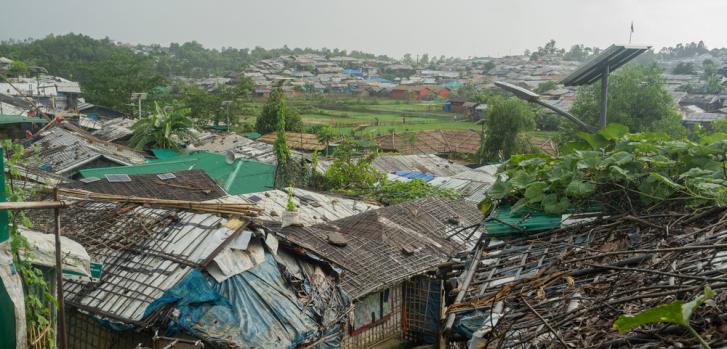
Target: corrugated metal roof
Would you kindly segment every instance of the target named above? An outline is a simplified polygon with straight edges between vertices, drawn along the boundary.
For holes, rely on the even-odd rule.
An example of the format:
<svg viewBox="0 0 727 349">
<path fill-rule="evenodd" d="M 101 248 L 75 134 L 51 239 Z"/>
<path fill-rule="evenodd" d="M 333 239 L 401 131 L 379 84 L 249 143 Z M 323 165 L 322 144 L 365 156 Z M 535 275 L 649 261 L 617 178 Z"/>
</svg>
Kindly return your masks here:
<svg viewBox="0 0 727 349">
<path fill-rule="evenodd" d="M 242 158 L 276 165 L 277 161 L 272 144 L 266 143 L 261 141 L 257 141 L 232 133 L 218 135 L 205 142 L 195 145 L 195 149 L 220 153 L 225 153 L 228 151 L 232 151 L 241 156 Z M 296 158 L 303 156 L 302 154 L 296 151 L 292 150 L 291 155 Z"/>
<path fill-rule="evenodd" d="M 39 124 L 43 124 L 47 122 L 47 120 L 36 117 L 27 117 L 19 115 L 0 115 L 0 125 L 14 124 L 27 123 Z"/>
<path fill-rule="evenodd" d="M 280 239 L 302 247 L 344 268 L 341 283 L 345 290 L 356 298 L 392 285 L 414 275 L 418 275 L 434 268 L 458 253 L 471 250 L 481 234 L 479 223 L 483 217 L 477 208 L 461 201 L 451 201 L 440 198 L 425 198 L 414 201 L 370 211 L 326 224 L 321 224 L 309 227 L 287 227 L 279 233 Z M 332 236 L 342 236 L 345 246 L 331 244 Z"/>
<path fill-rule="evenodd" d="M 471 169 L 457 174 L 451 177 L 438 177 L 429 182 L 430 184 L 441 187 L 455 190 L 462 194 L 464 200 L 476 204 L 480 202 L 484 199 L 487 192 L 491 186 L 496 180 L 496 174 L 498 165 L 487 165 L 475 169 Z"/>
<path fill-rule="evenodd" d="M 80 189 L 92 192 L 119 195 L 144 197 L 173 200 L 202 201 L 216 199 L 226 195 L 219 185 L 202 170 L 184 171 L 174 172 L 172 178 L 162 179 L 156 174 L 139 174 L 129 176 L 130 182 L 109 182 L 107 178 L 101 178 L 96 181 L 86 183 L 82 182 L 74 182 L 61 186 L 68 188 Z"/>
<path fill-rule="evenodd" d="M 483 316 L 471 323 L 472 330 L 481 329 L 480 339 L 500 342 L 503 347 L 556 347 L 559 339 L 574 347 L 621 347 L 623 342 L 634 348 L 654 348 L 669 347 L 673 343 L 667 332 L 657 336 L 642 336 L 650 331 L 622 335 L 613 330 L 612 323 L 619 315 L 653 307 L 672 293 L 663 291 L 674 288 L 673 297 L 682 300 L 704 289 L 704 279 L 724 274 L 727 267 L 725 251 L 718 247 L 719 242 L 727 238 L 727 231 L 711 231 L 702 228 L 712 226 L 724 216 L 724 209 L 685 224 L 681 223 L 696 216 L 687 213 L 671 212 L 669 216 L 649 214 L 639 217 L 644 223 L 635 224 L 634 217 L 616 216 L 588 223 L 527 236 L 500 240 L 487 239 L 477 248 L 483 252 L 470 255 L 464 275 L 472 274 L 471 282 L 459 290 L 461 301 L 448 307 L 448 312 L 463 320 L 475 311 Z M 725 298 L 716 297 L 714 309 L 724 309 Z M 610 319 L 606 321 L 591 321 L 588 326 L 581 326 L 583 319 Z M 668 234 L 669 228 L 680 229 L 678 234 Z M 557 331 L 559 338 L 549 335 L 550 331 Z M 677 247 L 670 251 L 660 250 L 668 247 Z M 704 312 L 704 319 L 713 315 Z M 543 323 L 553 324 L 550 330 Z"/>
<path fill-rule="evenodd" d="M 235 237 L 235 230 L 228 228 L 226 219 L 215 215 L 147 208 L 122 204 L 86 202 L 79 202 L 64 210 L 64 216 L 75 218 L 63 221 L 63 234 L 85 246 L 93 261 L 103 264 L 103 273 L 99 284 L 82 284 L 72 281 L 65 281 L 66 302 L 100 317 L 128 323 L 138 323 L 143 321 L 146 308 L 167 290 L 174 286 L 196 266 L 203 266 L 211 261 L 220 246 L 228 240 Z M 52 217 L 32 216 L 33 222 L 39 227 L 45 226 L 46 230 L 52 226 Z"/>
<path fill-rule="evenodd" d="M 100 139 L 107 141 L 113 141 L 124 138 L 133 134 L 131 127 L 134 123 L 134 121 L 129 119 L 121 118 L 114 118 L 109 120 L 102 122 L 101 129 L 92 133 L 92 134 Z"/>
<path fill-rule="evenodd" d="M 54 126 L 47 130 L 40 133 L 33 139 L 32 144 L 33 149 L 32 154 L 29 158 L 29 166 L 58 174 L 68 174 L 80 167 L 94 160 L 101 158 L 123 165 L 144 164 L 144 156 L 126 147 L 102 141 L 80 130 L 72 129 L 70 124 L 63 122 L 63 124 Z"/>
<path fill-rule="evenodd" d="M 269 164 L 251 160 L 238 160 L 232 164 L 227 163 L 223 154 L 204 152 L 196 152 L 191 154 L 185 154 L 163 160 L 155 160 L 143 165 L 87 169 L 81 171 L 81 175 L 86 178 L 91 177 L 102 177 L 107 174 L 147 174 L 177 172 L 177 171 L 199 169 L 204 171 L 213 179 L 227 192 L 231 194 L 242 194 L 267 190 L 273 187 L 275 166 Z"/>
<path fill-rule="evenodd" d="M 299 222 L 306 226 L 329 222 L 379 208 L 379 206 L 348 198 L 309 191 L 293 187 L 293 201 L 297 208 Z M 269 222 L 280 223 L 282 215 L 287 209 L 288 194 L 285 190 L 271 190 L 262 192 L 231 196 L 224 197 L 213 201 L 218 202 L 240 202 L 253 203 L 264 210 L 254 219 Z"/>
<path fill-rule="evenodd" d="M 413 171 L 420 172 L 437 176 L 452 176 L 470 169 L 466 166 L 453 162 L 432 154 L 424 155 L 385 155 L 377 157 L 373 162 L 373 167 L 381 171 L 388 173 L 393 173 L 399 171 Z"/>
</svg>

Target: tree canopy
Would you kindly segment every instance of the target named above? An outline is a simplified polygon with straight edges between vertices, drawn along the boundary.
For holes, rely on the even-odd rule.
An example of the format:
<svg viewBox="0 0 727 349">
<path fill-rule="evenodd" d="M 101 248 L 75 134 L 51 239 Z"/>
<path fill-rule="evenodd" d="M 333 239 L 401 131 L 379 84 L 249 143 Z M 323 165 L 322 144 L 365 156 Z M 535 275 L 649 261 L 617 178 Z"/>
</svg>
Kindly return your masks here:
<svg viewBox="0 0 727 349">
<path fill-rule="evenodd" d="M 665 88 L 664 80 L 661 76 L 663 69 L 653 65 L 628 65 L 610 75 L 608 90 L 608 105 L 607 118 L 609 123 L 617 123 L 625 125 L 634 132 L 658 131 L 668 133 L 674 136 L 684 136 L 686 131 L 681 124 L 681 118 L 670 94 Z M 582 120 L 592 125 L 597 125 L 600 111 L 600 82 L 579 88 L 574 104 L 570 112 Z"/>
<path fill-rule="evenodd" d="M 499 97 L 492 97 L 488 103 L 488 115 L 486 121 L 486 129 L 484 139 L 481 146 L 480 154 L 481 162 L 488 161 L 497 161 L 509 158 L 513 154 L 517 153 L 521 149 L 518 137 L 523 131 L 531 130 L 535 127 L 534 116 L 528 105 L 514 97 L 505 98 Z"/>
<path fill-rule="evenodd" d="M 262 109 L 261 113 L 257 118 L 255 127 L 257 131 L 262 134 L 266 134 L 275 131 L 277 127 L 279 110 L 285 105 L 285 93 L 279 88 L 274 88 L 271 93 Z M 283 112 L 284 122 L 285 131 L 301 131 L 303 127 L 301 117 L 296 111 L 291 108 L 285 108 Z"/>
</svg>

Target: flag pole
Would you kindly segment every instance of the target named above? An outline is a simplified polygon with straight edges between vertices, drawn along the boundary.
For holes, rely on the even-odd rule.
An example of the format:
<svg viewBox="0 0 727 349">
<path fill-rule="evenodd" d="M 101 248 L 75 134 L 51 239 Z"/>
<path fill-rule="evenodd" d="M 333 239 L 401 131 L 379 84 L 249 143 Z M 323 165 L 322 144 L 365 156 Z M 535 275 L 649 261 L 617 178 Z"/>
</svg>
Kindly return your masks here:
<svg viewBox="0 0 727 349">
<path fill-rule="evenodd" d="M 631 23 L 629 37 L 629 44 L 631 44 L 632 40 L 632 35 L 634 31 L 634 29 L 633 20 Z"/>
</svg>

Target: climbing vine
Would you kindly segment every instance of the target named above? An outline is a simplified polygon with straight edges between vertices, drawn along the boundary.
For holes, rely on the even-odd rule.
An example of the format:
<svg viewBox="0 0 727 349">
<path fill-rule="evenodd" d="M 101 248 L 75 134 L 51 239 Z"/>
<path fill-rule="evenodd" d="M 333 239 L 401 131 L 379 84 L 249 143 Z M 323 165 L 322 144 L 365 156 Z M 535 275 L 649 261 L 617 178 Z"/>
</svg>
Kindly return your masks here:
<svg viewBox="0 0 727 349">
<path fill-rule="evenodd" d="M 21 235 L 19 230 L 20 226 L 29 228 L 32 224 L 23 211 L 8 211 L 9 217 L 9 230 L 14 264 L 23 282 L 26 323 L 29 335 L 31 334 L 30 330 L 34 327 L 39 330 L 48 329 L 47 335 L 43 337 L 47 347 L 55 347 L 55 329 L 52 325 L 53 310 L 57 308 L 57 301 L 50 291 L 50 287 L 46 282 L 42 270 L 32 265 L 33 257 L 31 247 L 26 238 Z M 22 186 L 16 185 L 15 180 L 21 176 L 15 165 L 23 162 L 24 149 L 22 145 L 13 143 L 8 140 L 3 140 L 2 145 L 6 155 L 5 166 L 8 170 L 8 174 L 5 189 L 7 201 L 24 201 L 27 197 L 32 196 L 32 191 Z"/>
</svg>

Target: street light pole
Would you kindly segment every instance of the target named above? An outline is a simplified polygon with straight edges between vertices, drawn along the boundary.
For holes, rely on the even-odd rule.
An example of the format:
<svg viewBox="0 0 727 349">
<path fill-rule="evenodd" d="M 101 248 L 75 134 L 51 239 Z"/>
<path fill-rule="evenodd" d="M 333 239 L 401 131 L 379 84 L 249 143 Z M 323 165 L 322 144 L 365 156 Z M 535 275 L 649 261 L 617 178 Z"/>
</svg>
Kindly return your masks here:
<svg viewBox="0 0 727 349">
<path fill-rule="evenodd" d="M 599 119 L 599 127 L 604 128 L 607 123 L 607 111 L 608 81 L 608 77 L 610 72 L 610 68 L 608 64 L 606 64 L 603 69 L 603 73 L 601 79 L 601 91 L 600 95 L 601 101 Z"/>
<path fill-rule="evenodd" d="M 531 103 L 537 104 L 555 112 L 574 123 L 580 128 L 588 132 L 594 133 L 599 129 L 587 124 L 568 112 L 554 106 L 541 100 L 539 95 L 532 91 L 526 89 L 506 82 L 496 81 L 494 85 L 512 93 L 517 97 Z"/>
</svg>

